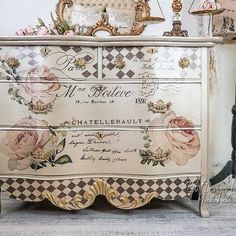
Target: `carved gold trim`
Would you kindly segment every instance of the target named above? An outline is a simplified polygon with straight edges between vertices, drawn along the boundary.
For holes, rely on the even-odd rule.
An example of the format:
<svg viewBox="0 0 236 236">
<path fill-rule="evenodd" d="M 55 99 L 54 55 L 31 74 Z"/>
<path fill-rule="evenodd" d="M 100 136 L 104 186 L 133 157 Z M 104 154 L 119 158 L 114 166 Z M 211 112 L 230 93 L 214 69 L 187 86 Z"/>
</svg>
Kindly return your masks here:
<svg viewBox="0 0 236 236">
<path fill-rule="evenodd" d="M 59 0 L 57 4 L 56 3 L 56 8 L 57 20 L 59 21 L 63 21 L 64 10 L 66 6 L 71 6 L 73 5 L 73 1 L 71 0 Z"/>
<path fill-rule="evenodd" d="M 133 25 L 128 32 L 119 32 L 118 28 L 114 27 L 108 23 L 107 15 L 103 15 L 101 21 L 100 21 L 96 24 L 94 26 L 88 27 L 87 32 L 86 31 L 84 35 L 89 36 L 93 36 L 99 31 L 105 31 L 109 33 L 110 35 L 114 36 L 118 36 L 118 35 L 122 36 L 129 35 L 137 35 L 141 34 L 144 30 L 145 28 L 145 24 L 144 26 L 143 22 L 139 22 L 135 21 Z M 140 1 L 136 2 L 135 8 L 136 16 L 135 14 L 135 19 L 137 19 L 150 16 L 150 7 L 148 3 L 149 0 L 138 0 Z M 57 18 L 58 21 L 63 21 L 64 17 L 64 10 L 66 6 L 70 7 L 74 4 L 72 0 L 59 0 L 56 6 L 56 10 Z"/>
<path fill-rule="evenodd" d="M 82 197 L 75 197 L 72 201 L 68 202 L 67 202 L 65 198 L 61 198 L 61 199 L 50 193 L 47 193 L 43 194 L 43 198 L 48 200 L 54 205 L 65 210 L 77 210 L 86 208 L 92 205 L 98 195 L 104 195 L 108 201 L 109 203 L 118 208 L 123 209 L 133 209 L 141 207 L 145 205 L 150 202 L 153 198 L 157 198 L 158 194 L 155 192 L 147 194 L 147 195 L 144 200 L 139 197 L 133 199 L 135 200 L 130 200 L 127 196 L 123 196 L 114 189 L 105 181 L 101 179 L 99 179 L 90 187 L 89 191 L 85 192 L 84 196 Z M 83 199 L 87 200 L 86 203 L 83 203 Z"/>
</svg>

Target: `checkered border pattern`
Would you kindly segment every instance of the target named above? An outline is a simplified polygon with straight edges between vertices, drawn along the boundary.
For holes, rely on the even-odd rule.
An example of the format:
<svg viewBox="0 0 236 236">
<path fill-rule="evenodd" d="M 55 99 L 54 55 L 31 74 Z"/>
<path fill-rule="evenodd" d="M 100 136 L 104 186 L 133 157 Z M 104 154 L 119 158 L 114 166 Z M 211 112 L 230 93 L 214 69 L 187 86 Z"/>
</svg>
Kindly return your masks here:
<svg viewBox="0 0 236 236">
<path fill-rule="evenodd" d="M 91 186 L 99 179 L 95 178 L 75 179 L 67 180 L 53 180 L 51 181 L 23 179 L 17 179 L 9 178 L 7 179 L 0 180 L 0 185 L 1 189 L 8 192 L 11 198 L 26 201 L 35 202 L 44 200 L 43 199 L 42 193 L 50 193 L 59 198 L 64 198 L 69 203 L 74 197 L 81 197 L 84 204 L 87 200 L 83 198 L 84 194 L 89 191 Z M 171 178 L 152 180 L 133 179 L 115 178 L 98 178 L 105 181 L 114 189 L 123 196 L 129 197 L 130 202 L 136 198 L 144 199 L 150 193 L 155 192 L 158 194 L 158 198 L 164 200 L 173 200 L 177 198 L 183 198 L 191 195 L 192 191 L 200 184 L 200 178 L 196 177 L 189 177 L 185 178 Z"/>
<path fill-rule="evenodd" d="M 147 53 L 147 47 L 107 47 L 103 49 L 103 77 L 107 79 L 114 76 L 120 79 L 125 79 L 138 78 L 138 76 L 135 72 L 135 68 L 130 68 L 128 62 L 126 67 L 121 70 L 115 67 L 115 61 L 117 58 L 121 58 L 125 61 L 131 61 L 135 58 L 141 60 Z M 199 48 L 193 48 L 163 47 L 159 47 L 158 50 L 159 50 L 158 57 L 164 60 L 176 61 L 176 64 L 178 64 L 178 60 L 185 57 L 189 58 L 190 60 L 189 70 L 179 68 L 179 75 L 181 78 L 190 77 L 192 72 L 198 75 L 200 79 L 201 77 L 202 68 L 201 51 Z M 135 67 L 139 67 L 142 65 L 138 63 L 131 64 L 137 66 Z M 178 55 L 181 57 L 177 58 L 173 55 Z M 158 71 L 156 71 L 157 75 L 158 77 Z"/>
<path fill-rule="evenodd" d="M 51 50 L 49 54 L 52 54 L 56 52 L 64 52 L 68 55 L 79 57 L 80 54 L 84 58 L 87 63 L 87 68 L 80 72 L 82 77 L 88 79 L 96 79 L 98 76 L 98 58 L 97 60 L 98 55 L 97 48 L 95 47 L 65 46 L 50 46 L 46 47 L 40 46 L 20 46 L 9 49 L 8 47 L 3 48 L 0 52 L 0 56 L 3 58 L 14 57 L 20 60 L 21 65 L 18 70 L 21 71 L 28 70 L 32 69 L 38 65 L 43 65 L 46 56 L 40 51 L 45 48 Z M 93 58 L 89 55 L 94 55 L 94 61 L 92 61 Z M 46 65 L 49 66 L 51 65 Z M 77 73 L 78 75 L 78 70 Z"/>
</svg>

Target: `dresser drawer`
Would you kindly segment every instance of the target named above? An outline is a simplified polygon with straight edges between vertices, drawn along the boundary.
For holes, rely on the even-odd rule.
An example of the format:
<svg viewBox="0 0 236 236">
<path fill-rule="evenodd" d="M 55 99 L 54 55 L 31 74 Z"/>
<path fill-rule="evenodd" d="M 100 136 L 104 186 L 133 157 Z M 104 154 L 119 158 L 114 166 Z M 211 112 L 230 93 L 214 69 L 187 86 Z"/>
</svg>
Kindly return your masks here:
<svg viewBox="0 0 236 236">
<path fill-rule="evenodd" d="M 103 49 L 103 75 L 104 79 L 127 79 L 150 78 L 180 79 L 201 79 L 202 64 L 201 59 L 202 54 L 200 48 L 156 47 L 107 47 Z"/>
<path fill-rule="evenodd" d="M 42 117 L 52 126 L 60 126 L 63 122 L 66 126 L 91 127 L 134 127 L 147 126 L 150 120 L 156 118 L 160 120 L 154 127 L 160 128 L 166 127 L 167 124 L 161 120 L 167 113 L 172 113 L 178 116 L 183 116 L 192 121 L 195 126 L 201 126 L 201 83 L 175 83 L 169 84 L 152 81 L 148 81 L 128 83 L 123 82 L 117 83 L 92 83 L 88 82 L 74 83 L 61 83 L 57 80 L 51 81 L 51 83 L 24 81 L 17 83 L 0 83 L 0 91 L 2 98 L 0 102 L 1 111 L 0 124 L 7 127 L 15 125 L 15 122 L 25 116 Z"/>
<path fill-rule="evenodd" d="M 7 78 L 10 79 L 16 79 L 25 77 L 29 77 L 33 78 L 38 77 L 43 77 L 49 80 L 52 77 L 56 77 L 64 79 L 73 79 L 78 80 L 93 79 L 97 79 L 98 73 L 98 52 L 97 48 L 93 47 L 83 47 L 75 46 L 77 47 L 65 46 L 49 46 L 45 47 L 41 46 L 29 46 L 25 47 L 6 47 L 0 48 L 0 75 L 1 79 Z"/>
<path fill-rule="evenodd" d="M 68 175 L 81 175 L 98 176 L 107 175 L 112 176 L 121 175 L 125 176 L 130 175 L 137 175 L 148 176 L 164 174 L 168 173 L 168 175 L 194 173 L 196 174 L 200 172 L 201 157 L 200 152 L 200 131 L 191 129 L 187 121 L 183 118 L 177 121 L 167 130 L 160 131 L 156 130 L 133 129 L 87 130 L 64 129 L 50 130 L 49 128 L 41 129 L 28 129 L 16 130 L 0 131 L 0 174 L 33 175 L 45 175 L 49 176 Z M 21 120 L 26 126 L 31 127 L 35 124 L 42 123 L 46 124 L 46 121 L 32 118 L 25 118 Z M 179 129 L 178 126 L 183 128 L 182 123 L 186 123 L 186 128 Z"/>
</svg>

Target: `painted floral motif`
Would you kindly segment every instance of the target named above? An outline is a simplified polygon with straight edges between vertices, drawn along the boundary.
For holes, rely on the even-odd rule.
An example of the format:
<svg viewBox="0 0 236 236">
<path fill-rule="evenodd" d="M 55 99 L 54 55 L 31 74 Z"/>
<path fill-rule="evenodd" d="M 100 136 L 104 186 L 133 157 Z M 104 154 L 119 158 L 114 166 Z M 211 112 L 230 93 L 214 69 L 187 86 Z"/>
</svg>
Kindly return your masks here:
<svg viewBox="0 0 236 236">
<path fill-rule="evenodd" d="M 5 74 L 7 79 L 17 83 L 11 83 L 8 92 L 12 99 L 16 101 L 21 104 L 28 106 L 31 111 L 36 114 L 46 114 L 52 110 L 53 106 L 57 96 L 57 92 L 60 88 L 60 84 L 58 78 L 52 73 L 48 67 L 43 65 L 37 66 L 31 70 L 25 71 L 20 73 L 20 76 L 16 69 L 20 66 L 20 61 L 16 58 L 10 57 L 3 60 L 2 58 L 0 61 L 0 72 Z"/>
<path fill-rule="evenodd" d="M 221 5 L 219 1 L 217 0 L 204 0 L 202 1 L 201 1 L 198 7 L 199 10 L 210 10 L 221 9 Z"/>
<path fill-rule="evenodd" d="M 24 29 L 18 29 L 15 33 L 15 35 L 20 36 L 26 36 L 39 35 L 43 36 L 48 35 L 57 35 L 74 36 L 80 33 L 78 32 L 76 32 L 76 28 L 74 27 L 69 26 L 68 22 L 64 21 L 66 20 L 60 21 L 55 20 L 52 14 L 51 15 L 52 21 L 53 23 L 48 26 L 44 23 L 42 19 L 38 18 L 38 23 L 35 27 L 29 26 Z"/>
<path fill-rule="evenodd" d="M 8 168 L 13 171 L 14 170 L 25 170 L 32 167 L 35 171 L 46 167 L 49 165 L 53 167 L 57 165 L 67 164 L 72 162 L 71 158 L 67 155 L 57 156 L 63 152 L 66 144 L 66 134 L 61 134 L 60 132 L 56 132 L 50 127 L 49 127 L 47 122 L 43 120 L 34 119 L 30 117 L 19 120 L 13 128 L 25 127 L 25 130 L 8 131 L 5 136 L 2 140 L 0 144 L 0 151 L 4 154 L 9 158 L 8 163 Z M 48 130 L 36 129 L 32 130 L 32 127 L 48 127 Z"/>
<path fill-rule="evenodd" d="M 192 122 L 181 116 L 177 117 L 173 111 L 168 110 L 163 114 L 158 114 L 160 115 L 150 122 L 148 128 L 141 132 L 145 133 L 144 139 L 146 142 L 144 146 L 146 150 L 140 150 L 140 155 L 142 158 L 141 164 L 151 164 L 155 166 L 159 164 L 163 166 L 170 161 L 174 161 L 178 166 L 182 166 L 188 163 L 188 161 L 197 155 L 200 149 L 200 139 L 198 134 L 194 129 L 193 131 L 194 125 Z M 164 127 L 167 129 L 163 131 L 153 130 L 154 127 Z"/>
<path fill-rule="evenodd" d="M 22 75 L 24 82 L 21 83 L 18 92 L 19 97 L 21 98 L 24 104 L 28 106 L 31 111 L 37 114 L 42 114 L 47 113 L 52 110 L 52 105 L 56 99 L 57 92 L 60 88 L 59 79 L 50 71 L 48 67 L 42 65 L 36 67 L 29 71 L 27 71 Z"/>
</svg>

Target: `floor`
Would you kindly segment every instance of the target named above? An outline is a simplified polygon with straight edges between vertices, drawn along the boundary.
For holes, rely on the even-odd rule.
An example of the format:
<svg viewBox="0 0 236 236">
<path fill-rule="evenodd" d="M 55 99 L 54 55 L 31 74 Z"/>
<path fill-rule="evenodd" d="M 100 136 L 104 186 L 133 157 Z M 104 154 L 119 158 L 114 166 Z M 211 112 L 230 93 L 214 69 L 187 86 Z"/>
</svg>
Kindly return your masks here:
<svg viewBox="0 0 236 236">
<path fill-rule="evenodd" d="M 3 192 L 2 201 L 2 214 L 0 218 L 0 236 L 81 236 L 131 236 L 135 235 L 139 236 L 180 235 L 196 235 L 219 236 L 217 235 L 231 236 L 236 235 L 236 203 L 211 203 L 210 207 L 211 217 L 206 219 L 200 218 L 197 208 L 197 201 L 190 201 L 189 199 L 165 202 L 160 200 L 153 200 L 150 204 L 143 208 L 129 211 L 123 211 L 109 206 L 103 197 L 98 197 L 92 208 L 74 212 L 69 212 L 58 209 L 52 206 L 49 202 L 33 203 L 26 203 L 10 199 Z"/>
</svg>

